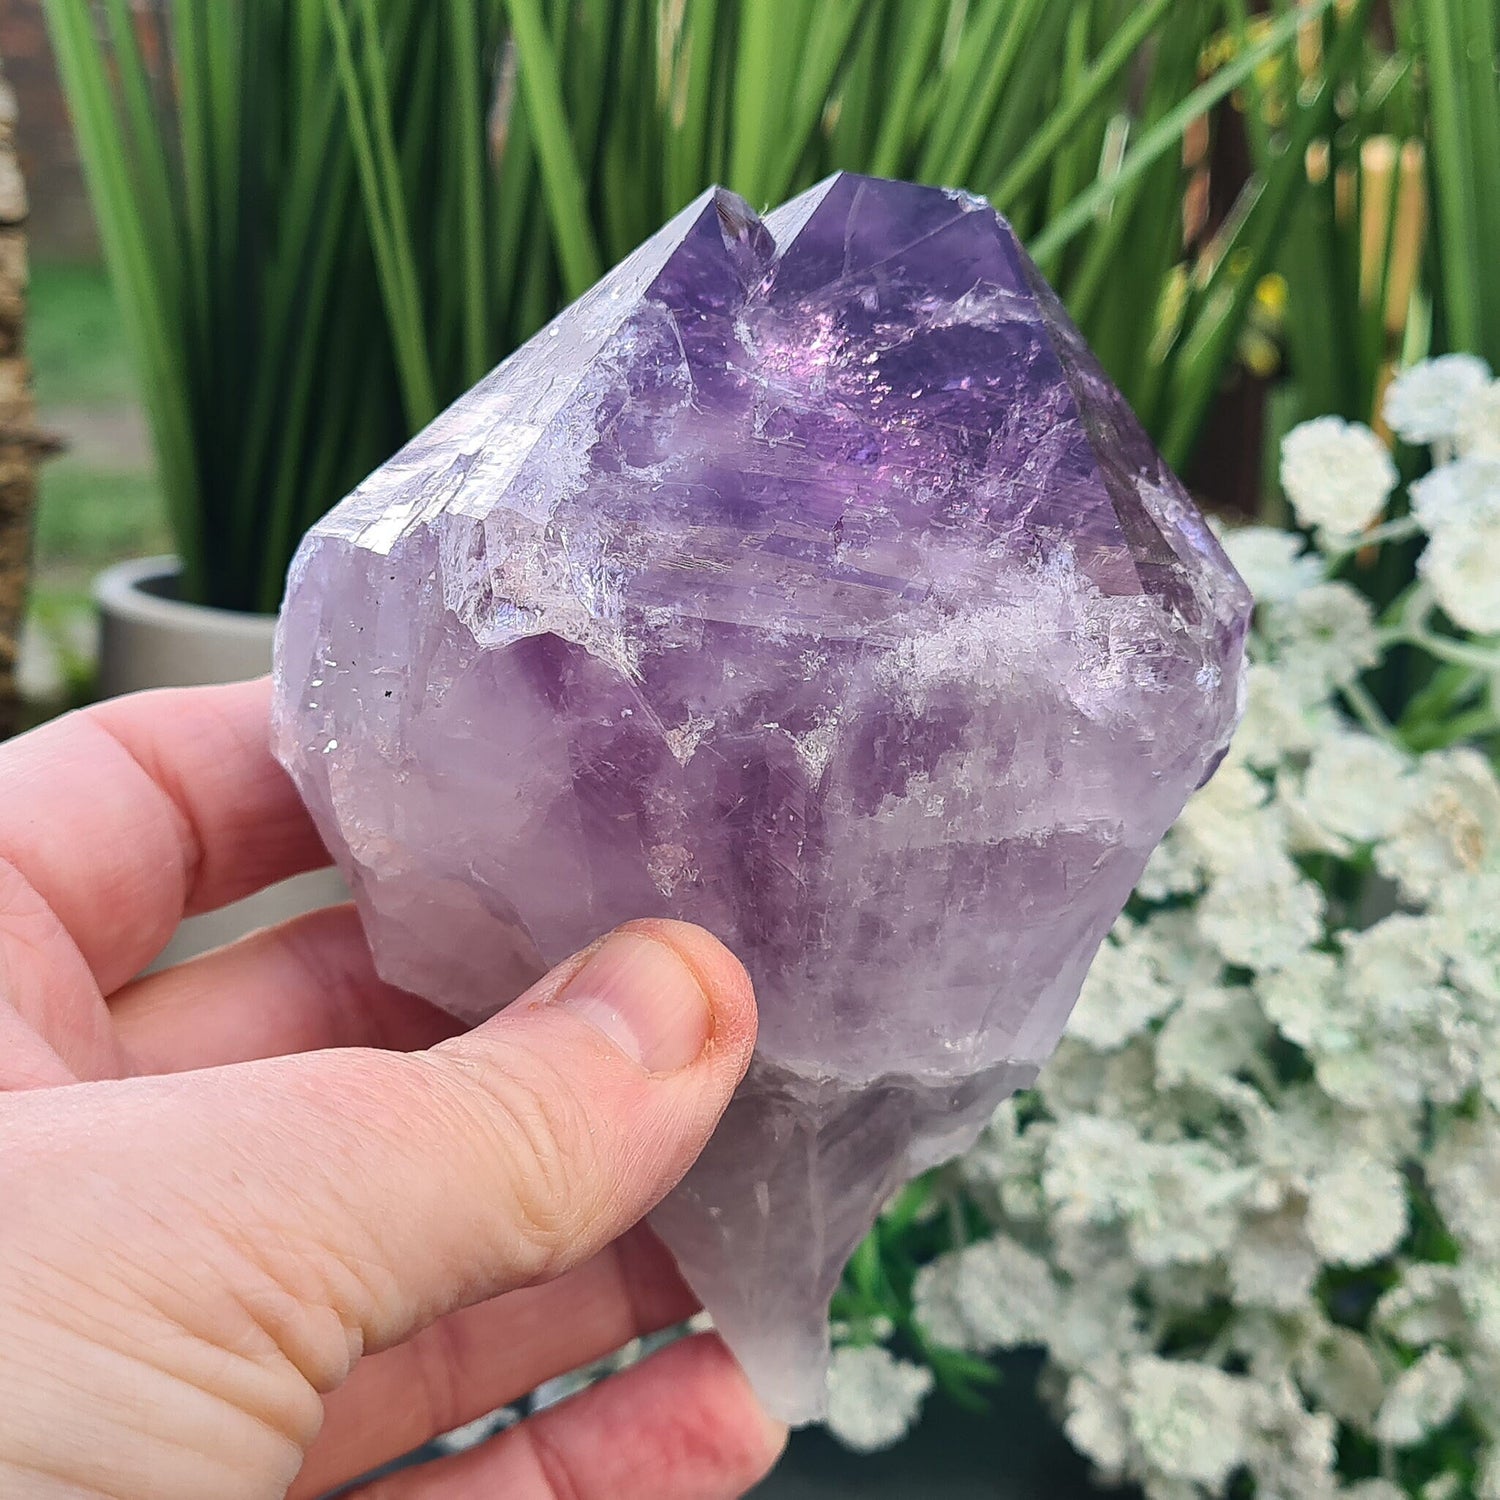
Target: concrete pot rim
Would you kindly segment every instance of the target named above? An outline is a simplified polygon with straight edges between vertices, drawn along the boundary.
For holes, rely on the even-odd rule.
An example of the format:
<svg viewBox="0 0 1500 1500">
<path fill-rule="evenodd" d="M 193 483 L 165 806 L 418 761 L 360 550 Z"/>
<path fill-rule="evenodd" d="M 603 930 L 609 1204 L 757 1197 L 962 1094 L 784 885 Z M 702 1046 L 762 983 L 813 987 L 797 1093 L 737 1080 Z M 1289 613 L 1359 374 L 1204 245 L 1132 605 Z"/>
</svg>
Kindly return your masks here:
<svg viewBox="0 0 1500 1500">
<path fill-rule="evenodd" d="M 180 563 L 174 555 L 161 555 L 124 561 L 99 572 L 93 583 L 93 597 L 100 610 L 117 618 L 172 631 L 197 632 L 261 643 L 273 634 L 277 616 L 273 614 L 248 613 L 183 601 L 171 596 L 171 583 L 180 573 Z"/>
</svg>

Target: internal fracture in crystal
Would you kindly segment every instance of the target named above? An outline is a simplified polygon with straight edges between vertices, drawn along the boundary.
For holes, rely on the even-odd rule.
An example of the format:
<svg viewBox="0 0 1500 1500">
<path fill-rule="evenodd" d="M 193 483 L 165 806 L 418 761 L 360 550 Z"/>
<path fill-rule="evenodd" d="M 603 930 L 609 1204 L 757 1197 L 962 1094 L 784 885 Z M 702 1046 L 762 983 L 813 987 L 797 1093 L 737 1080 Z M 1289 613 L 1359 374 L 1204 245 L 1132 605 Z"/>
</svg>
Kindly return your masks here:
<svg viewBox="0 0 1500 1500">
<path fill-rule="evenodd" d="M 828 1303 L 848 1255 L 900 1183 L 969 1145 L 1000 1099 L 1030 1081 L 1057 1041 L 1090 960 L 1163 832 L 1224 751 L 1237 714 L 1248 592 L 1003 220 L 979 198 L 840 173 L 761 219 L 728 191 L 708 191 L 407 445 L 310 532 L 292 568 L 277 647 L 276 744 L 356 896 L 382 975 L 474 1022 L 506 1003 L 531 976 L 627 918 L 661 914 L 705 924 L 745 961 L 762 1017 L 756 1063 L 707 1151 L 653 1220 L 772 1411 L 799 1422 L 822 1410 Z"/>
</svg>

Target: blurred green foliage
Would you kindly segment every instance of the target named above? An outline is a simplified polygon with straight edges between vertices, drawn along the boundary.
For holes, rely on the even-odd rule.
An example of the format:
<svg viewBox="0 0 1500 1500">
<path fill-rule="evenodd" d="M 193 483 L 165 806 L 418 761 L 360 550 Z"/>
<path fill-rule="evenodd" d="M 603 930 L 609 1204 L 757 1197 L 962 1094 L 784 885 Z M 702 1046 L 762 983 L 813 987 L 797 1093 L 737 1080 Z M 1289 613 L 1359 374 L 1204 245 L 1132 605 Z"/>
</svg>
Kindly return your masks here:
<svg viewBox="0 0 1500 1500">
<path fill-rule="evenodd" d="M 1092 0 L 1067 6 L 1036 0 L 516 0 L 189 0 L 143 13 L 126 0 L 47 0 L 53 35 L 153 428 L 163 486 L 190 595 L 233 607 L 274 607 L 290 552 L 305 527 L 408 435 L 711 181 L 723 181 L 763 208 L 841 165 L 983 191 L 1013 220 L 1171 459 L 1188 456 L 1304 189 L 1306 147 L 1338 126 L 1338 100 L 1360 83 L 1371 0 L 1280 0 L 1252 22 L 1241 0 Z M 1222 102 L 1289 68 L 1294 74 L 1234 201 L 1215 224 L 1184 213 L 1205 163 L 1183 143 Z M 1295 73 L 1308 34 L 1318 37 L 1318 66 Z"/>
</svg>

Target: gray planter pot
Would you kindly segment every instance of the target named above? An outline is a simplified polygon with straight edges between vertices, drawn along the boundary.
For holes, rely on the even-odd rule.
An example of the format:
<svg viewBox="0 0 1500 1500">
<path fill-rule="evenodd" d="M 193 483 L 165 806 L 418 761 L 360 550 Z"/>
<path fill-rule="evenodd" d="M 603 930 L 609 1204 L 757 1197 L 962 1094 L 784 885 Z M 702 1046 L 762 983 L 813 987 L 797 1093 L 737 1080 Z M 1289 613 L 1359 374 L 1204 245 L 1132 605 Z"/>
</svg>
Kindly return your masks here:
<svg viewBox="0 0 1500 1500">
<path fill-rule="evenodd" d="M 155 688 L 211 685 L 261 676 L 270 670 L 276 616 L 248 614 L 186 603 L 175 597 L 178 568 L 175 558 L 165 556 L 128 561 L 104 571 L 95 581 L 94 594 L 100 618 L 99 693 L 106 697 Z M 222 910 L 187 919 L 152 968 L 164 967 L 226 943 L 256 929 L 347 898 L 343 884 L 332 871 L 318 871 L 295 877 Z"/>
</svg>

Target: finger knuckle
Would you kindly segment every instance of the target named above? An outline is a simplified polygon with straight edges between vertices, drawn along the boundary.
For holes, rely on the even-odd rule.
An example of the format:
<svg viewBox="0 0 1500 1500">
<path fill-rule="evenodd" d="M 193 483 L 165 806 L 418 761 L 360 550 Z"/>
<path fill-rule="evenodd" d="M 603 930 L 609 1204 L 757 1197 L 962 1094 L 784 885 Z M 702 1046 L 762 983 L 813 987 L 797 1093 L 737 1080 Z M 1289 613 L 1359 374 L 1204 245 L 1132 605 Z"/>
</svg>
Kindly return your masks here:
<svg viewBox="0 0 1500 1500">
<path fill-rule="evenodd" d="M 534 1053 L 497 1059 L 463 1056 L 452 1059 L 453 1073 L 477 1126 L 474 1137 L 484 1183 L 508 1233 L 516 1239 L 512 1252 L 523 1275 L 535 1280 L 565 1264 L 594 1213 L 600 1175 L 596 1134 L 586 1099 L 559 1067 Z"/>
</svg>

